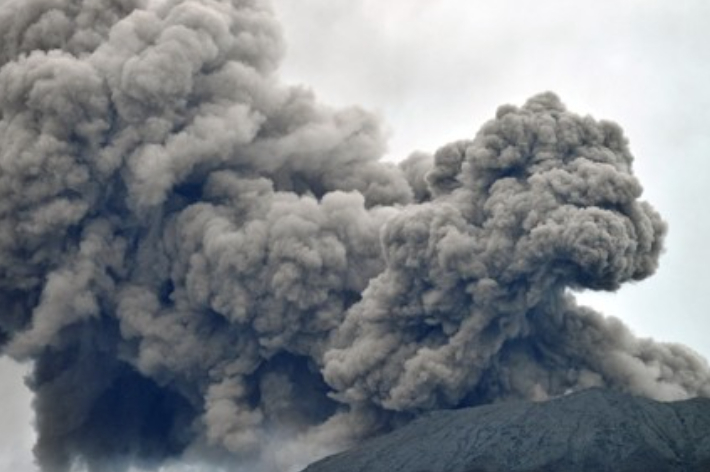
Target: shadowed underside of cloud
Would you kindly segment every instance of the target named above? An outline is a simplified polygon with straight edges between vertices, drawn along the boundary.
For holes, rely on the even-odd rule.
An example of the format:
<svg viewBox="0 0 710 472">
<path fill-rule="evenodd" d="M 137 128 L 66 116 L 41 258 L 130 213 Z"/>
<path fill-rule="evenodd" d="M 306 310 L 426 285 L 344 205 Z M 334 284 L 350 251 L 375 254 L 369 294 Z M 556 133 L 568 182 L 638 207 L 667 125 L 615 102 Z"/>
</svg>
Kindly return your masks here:
<svg viewBox="0 0 710 472">
<path fill-rule="evenodd" d="M 445 145 L 433 155 L 415 154 L 397 166 L 379 162 L 386 146 L 378 119 L 360 108 L 334 109 L 318 103 L 311 92 L 279 83 L 276 71 L 284 46 L 270 6 L 259 0 L 2 0 L 0 4 L 0 336 L 4 354 L 36 362 L 29 384 L 35 395 L 38 437 L 35 454 L 44 471 L 63 472 L 80 463 L 92 471 L 124 470 L 130 463 L 149 468 L 174 459 L 284 470 L 405 422 L 425 411 L 519 398 L 539 399 L 600 385 L 665 400 L 710 394 L 707 363 L 683 347 L 636 339 L 623 324 L 576 305 L 570 289 L 614 290 L 624 282 L 643 279 L 654 272 L 666 227 L 642 195 L 626 140 L 618 125 L 570 113 L 553 93 L 538 94 L 521 107 L 503 106 L 474 138 Z"/>
</svg>

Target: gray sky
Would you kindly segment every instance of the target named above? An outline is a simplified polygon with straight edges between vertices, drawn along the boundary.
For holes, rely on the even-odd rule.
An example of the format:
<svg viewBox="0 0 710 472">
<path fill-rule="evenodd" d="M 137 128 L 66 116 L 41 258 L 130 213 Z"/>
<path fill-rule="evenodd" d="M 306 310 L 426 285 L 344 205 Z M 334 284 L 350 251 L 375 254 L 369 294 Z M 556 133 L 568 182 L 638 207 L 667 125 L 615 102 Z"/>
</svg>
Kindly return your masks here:
<svg viewBox="0 0 710 472">
<path fill-rule="evenodd" d="M 555 91 L 572 112 L 615 121 L 624 128 L 636 158 L 635 171 L 645 189 L 644 195 L 669 223 L 670 230 L 658 273 L 651 278 L 611 294 L 584 294 L 581 300 L 625 321 L 638 335 L 685 344 L 710 358 L 710 322 L 704 298 L 710 281 L 706 268 L 710 263 L 710 249 L 704 246 L 710 238 L 710 216 L 704 208 L 705 183 L 710 174 L 710 134 L 706 133 L 710 120 L 710 33 L 710 2 L 623 1 L 574 2 L 550 0 L 527 2 L 509 0 L 490 2 L 463 0 L 352 0 L 347 2 L 276 0 L 275 5 L 284 29 L 288 50 L 281 72 L 287 81 L 310 85 L 324 101 L 340 105 L 357 104 L 379 111 L 391 132 L 389 159 L 401 160 L 414 150 L 432 151 L 449 141 L 473 136 L 481 124 L 493 116 L 497 106 L 506 103 L 521 105 L 528 97 L 545 90 Z"/>
<path fill-rule="evenodd" d="M 337 105 L 357 104 L 379 111 L 391 131 L 389 159 L 400 160 L 416 149 L 431 151 L 452 140 L 470 137 L 501 103 L 522 104 L 528 97 L 545 90 L 554 90 L 572 111 L 617 121 L 624 128 L 636 158 L 635 171 L 645 188 L 645 196 L 667 220 L 671 229 L 657 275 L 614 294 L 585 294 L 582 299 L 605 313 L 623 319 L 638 335 L 685 344 L 710 358 L 710 316 L 706 315 L 704 296 L 710 279 L 706 274 L 710 253 L 703 243 L 710 239 L 710 217 L 704 209 L 704 183 L 710 172 L 710 162 L 703 158 L 710 153 L 710 57 L 709 2 L 685 0 L 667 2 L 645 0 L 581 2 L 539 0 L 535 2 L 451 0 L 274 0 L 289 47 L 282 71 L 285 81 L 311 86 L 323 101 Z M 31 471 L 31 402 L 21 382 L 23 369 L 1 360 L 0 408 L 0 472 L 14 470 Z"/>
</svg>

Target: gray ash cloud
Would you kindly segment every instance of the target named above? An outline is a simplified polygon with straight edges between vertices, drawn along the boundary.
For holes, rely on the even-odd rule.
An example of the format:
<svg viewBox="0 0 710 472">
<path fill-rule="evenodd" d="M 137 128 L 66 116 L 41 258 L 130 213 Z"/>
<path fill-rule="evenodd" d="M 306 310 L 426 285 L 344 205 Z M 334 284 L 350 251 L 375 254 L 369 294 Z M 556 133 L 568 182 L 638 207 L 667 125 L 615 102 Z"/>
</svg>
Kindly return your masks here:
<svg viewBox="0 0 710 472">
<path fill-rule="evenodd" d="M 80 463 L 92 471 L 123 470 L 132 463 L 146 468 L 181 459 L 283 470 L 402 423 L 429 409 L 458 407 L 513 398 L 543 398 L 600 385 L 664 400 L 710 394 L 710 374 L 706 362 L 684 347 L 637 339 L 620 322 L 576 305 L 570 289 L 611 290 L 654 273 L 666 228 L 658 214 L 643 200 L 625 137 L 618 125 L 570 113 L 553 93 L 538 94 L 521 107 L 505 106 L 471 139 L 445 145 L 432 156 L 418 152 L 397 166 L 379 161 L 386 146 L 378 118 L 359 108 L 334 109 L 317 102 L 311 91 L 281 84 L 276 70 L 284 48 L 275 15 L 262 0 L 5 0 L 0 2 L 0 337 L 4 355 L 35 362 L 29 384 L 35 396 L 38 437 L 35 454 L 44 472 L 63 472 Z"/>
</svg>

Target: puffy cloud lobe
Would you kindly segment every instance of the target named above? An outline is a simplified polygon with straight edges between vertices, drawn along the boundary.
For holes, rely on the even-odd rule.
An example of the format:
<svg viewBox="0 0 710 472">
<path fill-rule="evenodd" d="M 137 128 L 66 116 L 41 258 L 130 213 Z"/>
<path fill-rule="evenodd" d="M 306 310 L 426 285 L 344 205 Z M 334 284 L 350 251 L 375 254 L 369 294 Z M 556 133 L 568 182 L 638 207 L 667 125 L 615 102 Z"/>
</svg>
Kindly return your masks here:
<svg viewBox="0 0 710 472">
<path fill-rule="evenodd" d="M 48 51 L 60 49 L 76 56 L 91 53 L 104 41 L 109 31 L 115 23 L 135 9 L 146 6 L 146 2 L 141 0 L 117 0 L 108 4 L 99 0 L 79 0 L 75 1 L 53 0 L 35 0 L 28 2 L 4 0 L 0 14 L 0 30 L 2 37 L 2 50 L 0 54 L 0 63 L 5 64 L 24 54 L 28 54 L 34 51 Z"/>
<path fill-rule="evenodd" d="M 428 176 L 434 198 L 431 202 L 407 209 L 387 222 L 382 235 L 386 270 L 371 282 L 362 299 L 348 311 L 335 348 L 325 354 L 324 376 L 343 402 L 371 402 L 387 410 L 415 411 L 470 401 L 471 393 L 490 400 L 507 396 L 555 395 L 586 385 L 575 372 L 595 371 L 601 383 L 615 385 L 620 374 L 630 380 L 624 387 L 637 393 L 665 397 L 708 394 L 707 369 L 694 369 L 695 377 L 676 389 L 668 389 L 665 375 L 648 368 L 630 335 L 620 339 L 615 325 L 595 324 L 600 339 L 614 339 L 603 362 L 586 357 L 558 356 L 569 335 L 547 344 L 542 335 L 550 326 L 545 319 L 553 312 L 574 313 L 582 319 L 586 317 L 564 293 L 567 288 L 617 289 L 624 281 L 644 278 L 654 271 L 666 226 L 648 204 L 637 201 L 642 189 L 630 172 L 631 157 L 617 126 L 569 114 L 554 96 L 547 94 L 532 98 L 523 108 L 503 107 L 472 141 L 457 143 L 441 149 Z M 524 368 L 540 376 L 522 383 L 510 378 L 519 375 L 520 349 L 531 355 Z M 571 345 L 590 352 L 597 350 L 586 338 Z M 686 357 L 682 351 L 668 356 Z M 612 358 L 622 352 L 624 361 Z"/>
<path fill-rule="evenodd" d="M 284 46 L 269 6 L 258 0 L 4 0 L 0 5 L 0 340 L 4 354 L 36 362 L 29 384 L 36 396 L 38 441 L 35 452 L 43 471 L 64 472 L 83 465 L 91 471 L 124 470 L 131 464 L 150 468 L 170 459 L 283 470 L 398 424 L 427 409 L 462 406 L 512 397 L 542 398 L 598 384 L 664 399 L 709 394 L 707 365 L 684 348 L 635 339 L 620 323 L 575 305 L 568 288 L 615 289 L 628 280 L 639 280 L 654 272 L 666 227 L 653 209 L 639 198 L 643 190 L 631 172 L 632 158 L 619 126 L 568 113 L 554 94 L 539 95 L 520 108 L 505 105 L 475 138 L 445 145 L 432 156 L 418 152 L 398 166 L 378 161 L 386 146 L 378 119 L 360 108 L 333 109 L 318 103 L 310 91 L 279 85 L 275 72 Z"/>
</svg>

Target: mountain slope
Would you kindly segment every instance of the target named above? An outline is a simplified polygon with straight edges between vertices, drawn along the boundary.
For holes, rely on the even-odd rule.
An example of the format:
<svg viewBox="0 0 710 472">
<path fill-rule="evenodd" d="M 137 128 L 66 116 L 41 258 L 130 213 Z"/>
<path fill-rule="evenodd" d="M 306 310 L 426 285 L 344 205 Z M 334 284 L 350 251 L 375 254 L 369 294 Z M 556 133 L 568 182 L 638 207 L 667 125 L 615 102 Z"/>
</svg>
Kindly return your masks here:
<svg viewBox="0 0 710 472">
<path fill-rule="evenodd" d="M 542 403 L 520 402 L 502 403 L 467 409 L 435 412 L 424 416 L 393 432 L 366 442 L 358 447 L 324 459 L 309 466 L 303 472 L 602 472 L 710 472 L 710 399 L 694 399 L 670 403 L 663 403 L 602 389 L 591 389 Z"/>
</svg>

